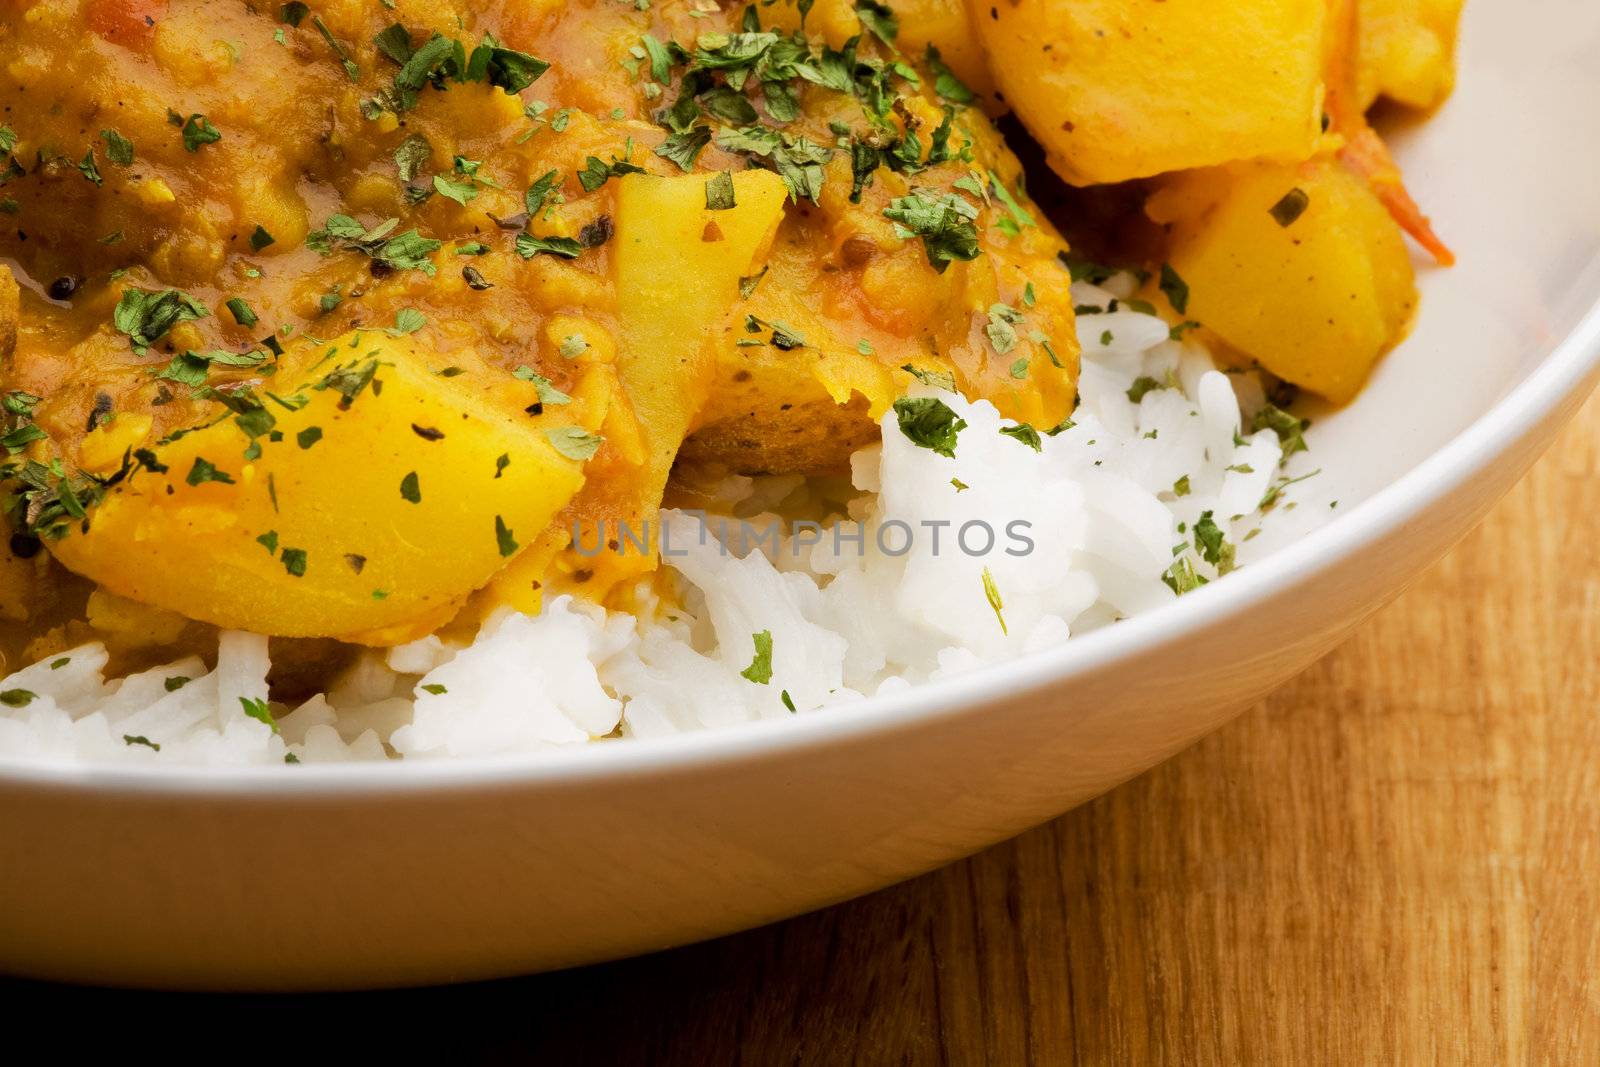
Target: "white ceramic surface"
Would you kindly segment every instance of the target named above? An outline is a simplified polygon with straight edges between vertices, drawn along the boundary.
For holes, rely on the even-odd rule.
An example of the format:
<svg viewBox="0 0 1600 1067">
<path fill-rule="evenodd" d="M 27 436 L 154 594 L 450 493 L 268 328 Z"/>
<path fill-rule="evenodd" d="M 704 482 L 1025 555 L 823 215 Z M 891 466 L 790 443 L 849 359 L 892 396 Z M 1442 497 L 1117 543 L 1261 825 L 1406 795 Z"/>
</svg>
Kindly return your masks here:
<svg viewBox="0 0 1600 1067">
<path fill-rule="evenodd" d="M 847 898 L 945 863 L 1048 819 L 1172 755 L 1314 661 L 1461 537 L 1533 462 L 1593 385 L 1600 362 L 1600 156 L 1591 109 L 1600 92 L 1600 9 L 1588 0 L 1472 0 L 1466 19 L 1460 91 L 1439 116 L 1398 139 L 1413 188 L 1462 257 L 1455 271 L 1424 271 L 1424 314 L 1415 335 L 1388 359 L 1359 403 L 1318 423 L 1312 445 L 1339 492 L 1339 517 L 1314 534 L 1166 609 L 1041 655 L 848 710 L 700 735 L 503 761 L 162 773 L 0 765 L 0 970 L 43 977 L 162 986 L 284 988 L 379 986 L 505 975 L 629 954 L 733 931 Z"/>
</svg>

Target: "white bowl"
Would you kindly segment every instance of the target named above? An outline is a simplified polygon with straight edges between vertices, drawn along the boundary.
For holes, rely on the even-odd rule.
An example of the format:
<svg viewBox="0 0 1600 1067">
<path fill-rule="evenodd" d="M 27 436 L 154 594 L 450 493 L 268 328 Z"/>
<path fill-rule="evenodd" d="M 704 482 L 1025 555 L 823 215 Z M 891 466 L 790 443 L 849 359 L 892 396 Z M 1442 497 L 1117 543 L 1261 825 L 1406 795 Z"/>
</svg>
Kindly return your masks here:
<svg viewBox="0 0 1600 1067">
<path fill-rule="evenodd" d="M 497 976 L 621 956 L 729 932 L 844 899 L 951 861 L 1052 817 L 1172 755 L 1324 654 L 1463 535 L 1532 463 L 1586 395 L 1600 371 L 1600 160 L 1587 107 L 1600 96 L 1600 7 L 1563 0 L 1479 0 L 1467 10 L 1460 91 L 1437 117 L 1398 138 L 1413 189 L 1462 258 L 1455 271 L 1424 271 L 1422 322 L 1355 405 L 1318 423 L 1311 442 L 1341 500 L 1335 519 L 1312 535 L 1162 611 L 1089 635 L 1051 652 L 845 710 L 667 740 L 620 743 L 520 760 L 165 772 L 0 765 L 0 969 L 30 976 L 159 986 L 285 988 L 380 986 Z"/>
</svg>

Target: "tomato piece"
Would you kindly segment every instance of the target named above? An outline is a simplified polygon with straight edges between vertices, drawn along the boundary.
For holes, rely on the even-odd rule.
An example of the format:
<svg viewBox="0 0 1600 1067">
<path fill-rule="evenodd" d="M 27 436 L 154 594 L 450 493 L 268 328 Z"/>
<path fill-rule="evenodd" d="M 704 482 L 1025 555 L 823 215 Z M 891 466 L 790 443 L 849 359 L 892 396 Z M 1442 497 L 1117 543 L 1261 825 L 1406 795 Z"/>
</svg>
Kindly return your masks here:
<svg viewBox="0 0 1600 1067">
<path fill-rule="evenodd" d="M 156 22 L 165 16 L 168 10 L 168 0 L 91 0 L 87 7 L 86 16 L 90 28 L 105 40 L 130 48 L 147 46 L 152 39 Z"/>
</svg>

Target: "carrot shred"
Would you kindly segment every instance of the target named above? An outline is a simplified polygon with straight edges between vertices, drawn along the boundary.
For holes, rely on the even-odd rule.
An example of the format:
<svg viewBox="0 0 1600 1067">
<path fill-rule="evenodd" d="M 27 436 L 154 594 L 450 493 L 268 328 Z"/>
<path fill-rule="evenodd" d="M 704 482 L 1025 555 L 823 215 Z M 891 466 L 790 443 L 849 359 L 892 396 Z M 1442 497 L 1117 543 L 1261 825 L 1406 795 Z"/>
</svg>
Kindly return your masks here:
<svg viewBox="0 0 1600 1067">
<path fill-rule="evenodd" d="M 1330 18 L 1338 35 L 1329 54 L 1326 109 L 1334 131 L 1342 135 L 1345 142 L 1338 154 L 1340 161 L 1365 180 L 1396 223 L 1432 256 L 1438 265 L 1451 268 L 1457 260 L 1453 252 L 1436 233 L 1430 222 L 1405 187 L 1402 173 L 1381 137 L 1371 128 L 1359 102 L 1356 87 L 1355 43 L 1358 32 L 1357 6 L 1349 0 L 1332 0 Z"/>
</svg>

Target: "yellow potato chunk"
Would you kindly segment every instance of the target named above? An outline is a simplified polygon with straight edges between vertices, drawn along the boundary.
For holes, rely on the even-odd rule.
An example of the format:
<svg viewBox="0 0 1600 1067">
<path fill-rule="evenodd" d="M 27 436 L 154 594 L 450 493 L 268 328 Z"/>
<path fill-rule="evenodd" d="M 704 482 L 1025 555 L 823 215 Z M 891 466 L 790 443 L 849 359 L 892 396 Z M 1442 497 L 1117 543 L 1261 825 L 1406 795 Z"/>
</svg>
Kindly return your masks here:
<svg viewBox="0 0 1600 1067">
<path fill-rule="evenodd" d="M 1380 95 L 1418 109 L 1429 109 L 1441 103 L 1454 88 L 1457 27 L 1465 0 L 1357 0 L 1358 41 L 1357 56 L 1357 80 L 1359 96 L 1363 108 L 1369 107 Z"/>
<path fill-rule="evenodd" d="M 1340 404 L 1355 397 L 1377 360 L 1402 337 L 1418 300 L 1410 257 L 1401 232 L 1366 182 L 1334 160 L 1317 160 L 1297 166 L 1241 165 L 1174 177 L 1146 206 L 1153 220 L 1170 225 L 1169 263 L 1189 288 L 1186 314 L 1276 375 Z"/>
<path fill-rule="evenodd" d="M 668 178 L 632 174 L 622 179 L 618 192 L 614 259 L 621 338 L 617 363 L 624 388 L 646 437 L 647 475 L 638 481 L 639 498 L 634 516 L 657 506 L 677 452 L 703 404 L 711 384 L 716 351 L 731 340 L 730 310 L 739 296 L 739 279 L 753 274 L 765 256 L 783 216 L 787 188 L 775 173 L 748 169 L 731 176 L 734 207 L 719 210 L 708 208 L 708 182 L 722 181 L 718 175 L 696 174 Z"/>
<path fill-rule="evenodd" d="M 449 362 L 460 371 L 443 376 L 413 341 L 364 332 L 306 351 L 314 363 L 292 376 L 281 372 L 266 387 L 289 404 L 263 397 L 271 429 L 250 415 L 226 417 L 171 441 L 146 445 L 154 457 L 113 488 L 90 514 L 86 532 L 75 527 L 49 546 L 60 562 L 117 595 L 214 624 L 277 635 L 401 640 L 432 629 L 543 531 L 582 484 L 586 429 L 563 423 L 585 413 L 576 401 L 534 417 L 523 410 L 538 399 L 538 388 L 453 353 Z"/>
<path fill-rule="evenodd" d="M 1051 167 L 1074 184 L 1108 183 L 1245 159 L 1299 160 L 1311 155 L 1321 129 L 1327 0 L 1006 0 L 975 17 L 997 83 L 1006 100 L 1047 151 Z"/>
</svg>

